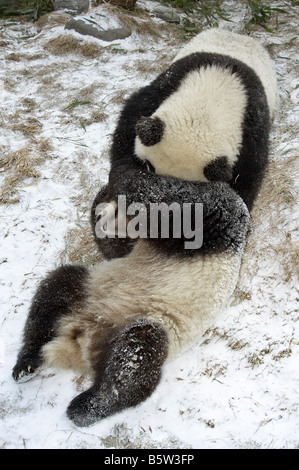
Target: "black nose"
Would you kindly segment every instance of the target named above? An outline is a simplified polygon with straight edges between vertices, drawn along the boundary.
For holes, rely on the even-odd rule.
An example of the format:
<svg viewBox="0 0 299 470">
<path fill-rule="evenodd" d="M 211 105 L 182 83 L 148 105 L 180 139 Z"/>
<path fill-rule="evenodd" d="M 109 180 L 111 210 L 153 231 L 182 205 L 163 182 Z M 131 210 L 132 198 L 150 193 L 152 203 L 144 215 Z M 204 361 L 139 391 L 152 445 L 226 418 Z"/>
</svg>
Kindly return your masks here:
<svg viewBox="0 0 299 470">
<path fill-rule="evenodd" d="M 139 137 L 142 143 L 146 146 L 152 146 L 160 142 L 163 136 L 165 125 L 161 119 L 157 117 L 153 118 L 149 117 L 142 117 L 137 123 L 135 128 L 137 136 Z"/>
</svg>

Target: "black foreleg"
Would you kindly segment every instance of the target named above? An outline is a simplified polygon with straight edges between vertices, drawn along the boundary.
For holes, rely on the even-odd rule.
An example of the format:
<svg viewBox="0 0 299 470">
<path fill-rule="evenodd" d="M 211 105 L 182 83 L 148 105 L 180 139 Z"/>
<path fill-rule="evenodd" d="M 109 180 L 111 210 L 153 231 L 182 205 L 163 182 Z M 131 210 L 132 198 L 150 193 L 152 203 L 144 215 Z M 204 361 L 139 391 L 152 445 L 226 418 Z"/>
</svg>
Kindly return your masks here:
<svg viewBox="0 0 299 470">
<path fill-rule="evenodd" d="M 166 331 L 157 323 L 150 322 L 145 319 L 138 319 L 122 330 L 109 342 L 109 348 L 105 359 L 101 358 L 98 364 L 95 364 L 96 377 L 94 385 L 88 390 L 73 399 L 68 408 L 67 415 L 77 426 L 88 426 L 99 420 L 107 417 L 126 408 L 135 406 L 149 397 L 156 387 L 160 379 L 162 366 L 167 356 L 168 344 Z"/>
<path fill-rule="evenodd" d="M 23 337 L 23 346 L 18 355 L 17 362 L 13 370 L 13 377 L 17 381 L 23 377 L 31 374 L 42 364 L 42 347 L 54 337 L 57 323 L 60 318 L 70 312 L 76 303 L 84 301 L 85 295 L 85 287 L 88 271 L 85 267 L 67 265 L 58 268 L 49 274 L 41 283 L 32 301 L 27 320 L 25 325 Z"/>
</svg>

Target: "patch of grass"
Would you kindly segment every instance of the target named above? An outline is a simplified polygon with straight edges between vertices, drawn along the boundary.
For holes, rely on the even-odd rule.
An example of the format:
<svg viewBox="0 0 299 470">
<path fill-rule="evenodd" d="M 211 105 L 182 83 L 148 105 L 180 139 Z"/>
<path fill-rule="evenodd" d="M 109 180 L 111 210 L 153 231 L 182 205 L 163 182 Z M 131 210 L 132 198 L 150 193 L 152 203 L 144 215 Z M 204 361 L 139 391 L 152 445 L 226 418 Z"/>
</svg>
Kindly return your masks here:
<svg viewBox="0 0 299 470">
<path fill-rule="evenodd" d="M 271 18 L 273 12 L 271 6 L 267 5 L 261 1 L 259 0 L 247 0 L 247 3 L 249 8 L 251 12 L 251 17 L 247 25 L 254 24 L 260 25 L 266 28 L 267 29 L 265 25 Z"/>
<path fill-rule="evenodd" d="M 42 128 L 42 124 L 36 118 L 32 117 L 28 117 L 28 119 L 24 121 L 16 122 L 7 127 L 16 132 L 20 132 L 24 134 L 26 136 L 33 136 L 36 134 L 40 133 Z"/>
<path fill-rule="evenodd" d="M 66 111 L 70 111 L 79 106 L 88 105 L 93 104 L 89 101 L 76 101 L 72 103 L 71 103 L 66 107 L 62 110 Z"/>
<path fill-rule="evenodd" d="M 40 177 L 40 173 L 38 167 L 45 159 L 49 157 L 49 153 L 53 150 L 50 141 L 47 139 L 40 139 L 39 139 L 31 143 L 14 152 L 10 152 L 0 157 L 0 169 L 6 176 L 0 189 L 0 204 L 14 204 L 19 202 L 19 190 L 21 189 L 22 183 L 26 178 L 32 178 L 36 180 Z"/>
<path fill-rule="evenodd" d="M 100 110 L 94 110 L 92 113 L 90 118 L 87 124 L 98 123 L 104 121 L 108 116 L 104 111 Z"/>
<path fill-rule="evenodd" d="M 19 202 L 19 198 L 17 194 L 17 189 L 22 180 L 28 177 L 38 178 L 40 175 L 36 168 L 36 162 L 34 157 L 32 154 L 32 146 L 26 146 L 17 151 L 9 153 L 7 155 L 0 158 L 0 168 L 8 174 L 0 190 L 0 203 L 9 204 L 13 204 Z"/>
<path fill-rule="evenodd" d="M 96 99 L 94 96 L 98 89 L 99 84 L 94 84 L 81 90 L 80 91 L 80 96 L 71 97 L 70 100 L 73 99 L 68 106 L 65 107 L 61 110 L 66 113 L 64 121 L 66 123 L 71 123 L 76 124 L 83 128 L 86 132 L 86 126 L 104 121 L 108 116 L 104 111 L 104 107 L 103 104 L 97 104 Z M 84 113 L 80 113 L 80 108 L 84 107 Z"/>
<path fill-rule="evenodd" d="M 191 37 L 199 33 L 203 27 L 214 27 L 218 25 L 219 19 L 222 19 L 226 21 L 230 21 L 229 16 L 225 13 L 221 7 L 222 0 L 168 0 L 161 0 L 161 3 L 172 7 L 181 9 L 188 16 L 182 19 L 184 33 L 186 33 L 185 37 Z"/>
<path fill-rule="evenodd" d="M 95 263 L 103 260 L 99 251 L 96 246 L 91 228 L 89 221 L 85 221 L 80 223 L 78 221 L 78 226 L 69 230 L 65 238 L 65 246 L 64 250 L 60 254 L 60 262 L 62 263 L 83 264 L 87 265 Z"/>
<path fill-rule="evenodd" d="M 27 60 L 29 61 L 38 60 L 44 57 L 43 56 L 43 55 L 38 53 L 36 54 L 30 54 L 16 53 L 12 53 L 7 55 L 6 54 L 5 59 L 8 60 L 18 62 Z"/>
<path fill-rule="evenodd" d="M 278 361 L 282 359 L 282 358 L 289 357 L 292 355 L 292 350 L 290 347 L 279 352 L 278 354 L 274 355 L 273 356 L 273 360 Z"/>
<path fill-rule="evenodd" d="M 49 40 L 44 46 L 46 50 L 52 54 L 57 55 L 78 54 L 83 56 L 89 59 L 98 58 L 102 52 L 101 48 L 97 44 L 93 43 L 86 42 L 78 39 L 69 34 L 65 34 Z"/>
<path fill-rule="evenodd" d="M 105 14 L 107 11 L 107 15 L 111 14 L 119 18 L 121 21 L 123 23 L 139 34 L 153 39 L 157 38 L 161 38 L 161 33 L 167 33 L 169 32 L 171 36 L 175 36 L 177 31 L 180 29 L 175 25 L 171 25 L 166 22 L 162 24 L 157 24 L 151 17 L 148 12 L 138 6 L 138 1 L 134 10 L 126 10 L 124 15 L 124 10 L 114 5 L 108 4 L 110 3 L 104 4 L 103 3 L 101 11 Z M 109 45 L 107 47 L 111 48 Z"/>
<path fill-rule="evenodd" d="M 245 300 L 250 300 L 251 298 L 251 294 L 250 292 L 246 292 L 239 289 L 236 289 L 233 295 L 232 302 L 231 300 L 230 306 L 234 306 L 237 305 Z"/>
<path fill-rule="evenodd" d="M 49 153 L 53 151 L 53 147 L 49 139 L 41 139 L 39 138 L 37 145 L 39 151 L 42 156 L 46 156 L 50 154 Z"/>
<path fill-rule="evenodd" d="M 265 216 L 270 221 L 271 227 L 271 245 L 267 246 L 263 253 L 281 260 L 281 265 L 283 269 L 283 281 L 286 283 L 299 276 L 299 252 L 295 237 L 295 232 L 292 233 L 285 229 L 286 220 L 287 214 L 296 209 L 298 202 L 298 192 L 296 188 L 295 181 L 299 179 L 298 155 L 286 156 L 271 161 L 256 204 L 253 209 L 253 220 L 256 227 L 255 232 L 249 239 L 247 251 L 254 253 L 256 241 L 256 237 L 263 238 L 263 221 Z"/>
<path fill-rule="evenodd" d="M 185 37 L 191 37 L 199 33 L 205 27 L 213 27 L 218 26 L 219 20 L 231 21 L 229 17 L 225 12 L 222 7 L 223 0 L 159 0 L 160 3 L 180 9 L 188 16 L 182 19 L 183 29 L 186 33 Z M 273 32 L 268 25 L 273 18 L 277 29 L 279 25 L 278 18 L 279 14 L 284 13 L 292 14 L 292 7 L 299 5 L 299 0 L 287 0 L 277 6 L 266 0 L 245 0 L 248 11 L 249 18 L 245 26 L 245 30 L 249 33 L 252 28 L 256 25 L 263 27 L 268 32 Z M 238 3 L 245 3 L 239 1 Z"/>
<path fill-rule="evenodd" d="M 278 29 L 279 25 L 284 23 L 279 23 L 278 19 L 280 14 L 286 14 L 293 15 L 294 12 L 292 8 L 294 6 L 299 6 L 299 0 L 286 0 L 277 6 L 272 3 L 268 1 L 258 0 L 246 0 L 246 1 L 250 15 L 250 19 L 248 21 L 245 26 L 245 30 L 249 31 L 254 25 L 258 25 L 264 28 L 268 32 L 273 33 L 273 29 L 272 23 L 274 26 L 274 28 Z M 271 27 L 270 29 L 269 24 Z"/>
<path fill-rule="evenodd" d="M 151 61 L 152 60 L 136 60 L 135 65 L 135 70 L 141 74 L 144 75 L 149 75 L 149 77 L 153 77 L 151 76 L 156 73 L 161 72 L 167 68 L 169 67 L 169 62 L 170 58 L 169 53 L 165 54 L 161 54 L 159 58 L 159 63 Z"/>
<path fill-rule="evenodd" d="M 217 338 L 217 341 L 222 340 L 226 342 L 227 343 L 227 347 L 234 351 L 238 351 L 248 346 L 249 344 L 248 342 L 234 338 L 234 332 L 232 331 L 221 331 L 221 329 L 216 327 L 217 328 L 211 328 L 206 331 L 203 336 L 208 336 L 208 338 L 204 340 L 205 341 L 201 344 L 208 344 L 212 339 L 213 338 Z"/>
<path fill-rule="evenodd" d="M 256 367 L 264 363 L 264 356 L 269 354 L 271 352 L 271 348 L 269 344 L 267 347 L 256 353 L 254 353 L 248 356 L 248 362 L 251 364 L 252 368 Z"/>
</svg>

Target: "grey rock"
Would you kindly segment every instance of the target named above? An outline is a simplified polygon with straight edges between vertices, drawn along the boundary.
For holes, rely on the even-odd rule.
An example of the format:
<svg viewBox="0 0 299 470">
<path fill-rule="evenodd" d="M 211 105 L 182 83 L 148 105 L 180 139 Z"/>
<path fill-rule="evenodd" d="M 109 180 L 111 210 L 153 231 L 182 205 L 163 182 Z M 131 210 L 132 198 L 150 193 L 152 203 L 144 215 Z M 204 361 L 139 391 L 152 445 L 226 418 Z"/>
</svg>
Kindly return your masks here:
<svg viewBox="0 0 299 470">
<path fill-rule="evenodd" d="M 113 41 L 117 39 L 123 39 L 131 35 L 132 31 L 129 27 L 119 22 L 115 26 L 115 24 L 110 27 L 106 24 L 101 24 L 93 20 L 83 17 L 75 17 L 77 18 L 72 18 L 66 23 L 65 29 L 69 29 L 74 30 L 79 33 L 83 35 L 87 35 L 106 41 Z"/>
<path fill-rule="evenodd" d="M 152 14 L 157 17 L 167 22 L 172 23 L 180 23 L 180 17 L 173 8 L 161 6 L 157 6 L 152 10 Z"/>
<path fill-rule="evenodd" d="M 77 15 L 88 11 L 90 6 L 90 1 L 88 0 L 55 0 L 54 3 L 54 9 L 55 11 L 59 10 L 63 10 L 70 14 L 75 15 Z"/>
</svg>

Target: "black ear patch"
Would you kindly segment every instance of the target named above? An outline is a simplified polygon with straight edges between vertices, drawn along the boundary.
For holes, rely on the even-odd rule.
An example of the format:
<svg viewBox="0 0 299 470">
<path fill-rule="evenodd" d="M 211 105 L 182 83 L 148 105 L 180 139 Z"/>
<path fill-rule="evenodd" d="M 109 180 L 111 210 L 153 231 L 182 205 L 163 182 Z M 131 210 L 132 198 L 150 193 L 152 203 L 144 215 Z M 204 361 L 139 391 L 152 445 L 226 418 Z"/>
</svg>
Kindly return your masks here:
<svg viewBox="0 0 299 470">
<path fill-rule="evenodd" d="M 142 117 L 137 123 L 135 128 L 137 136 L 139 137 L 142 143 L 146 146 L 152 146 L 156 144 L 161 141 L 164 131 L 165 125 L 161 119 L 157 117 L 152 118 L 150 117 Z"/>
<path fill-rule="evenodd" d="M 222 156 L 215 159 L 215 160 L 206 165 L 203 172 L 205 177 L 210 181 L 222 181 L 227 182 L 231 180 L 233 175 L 232 167 L 228 162 L 227 156 Z"/>
</svg>

